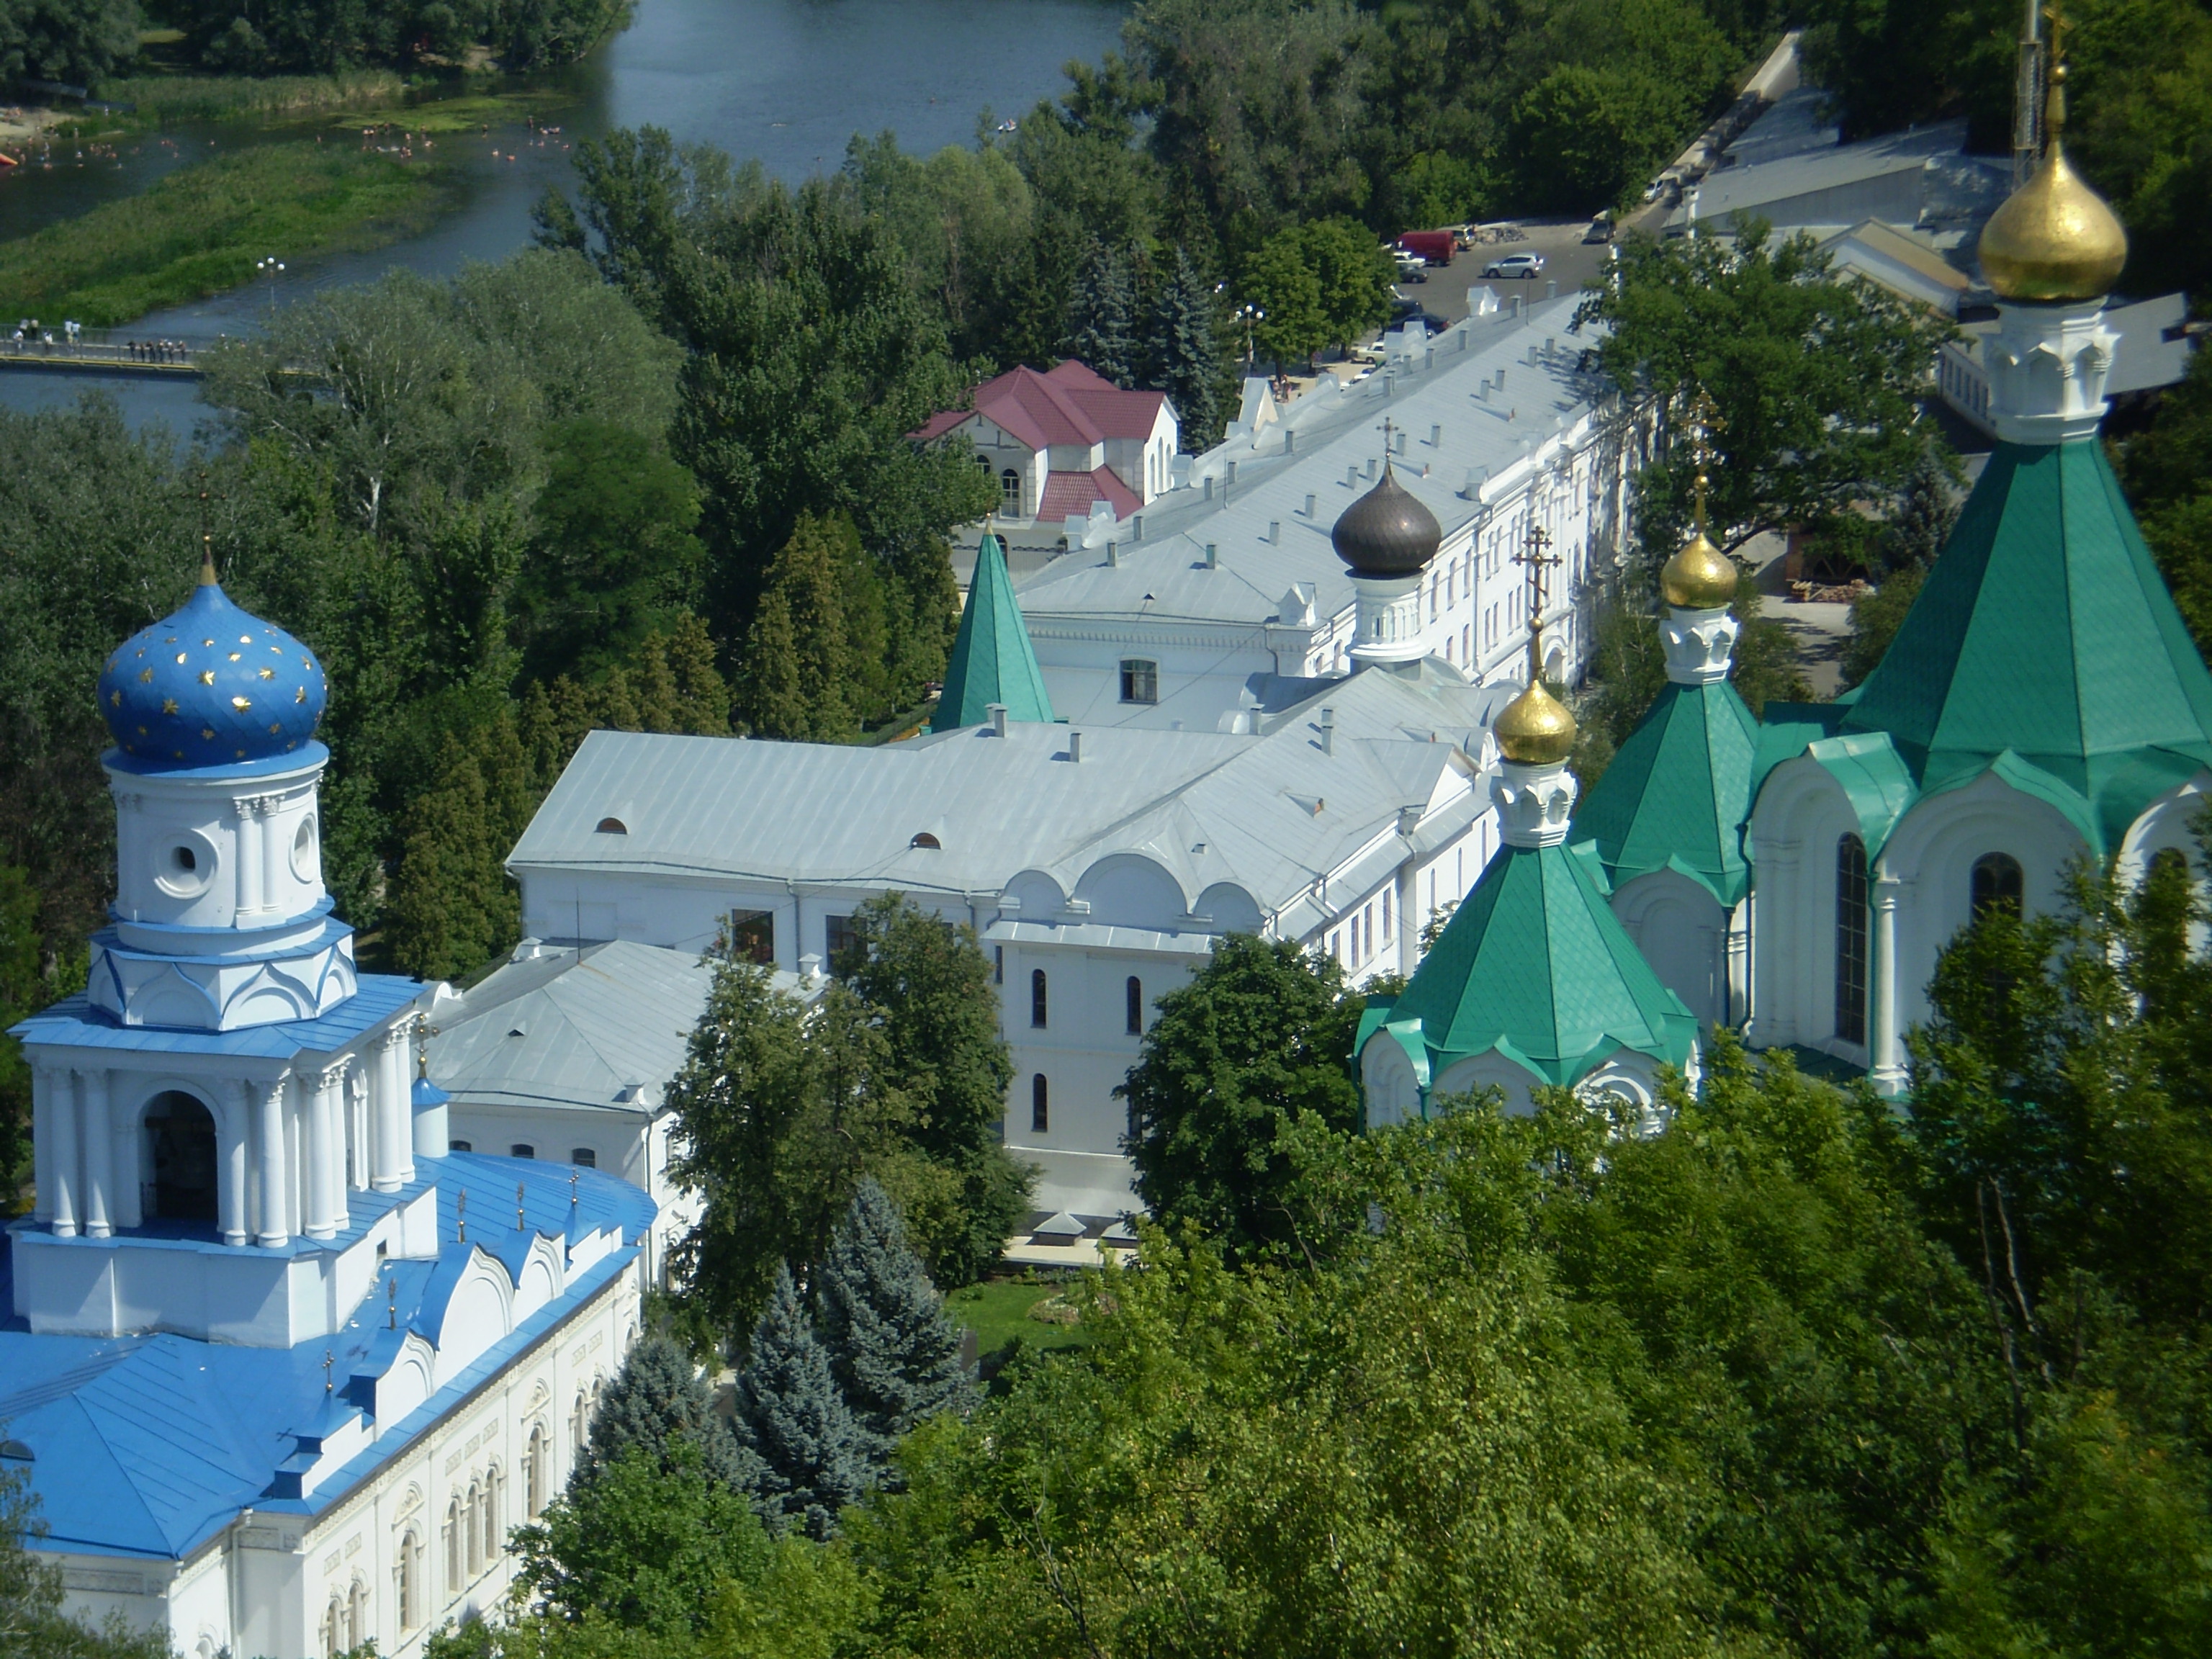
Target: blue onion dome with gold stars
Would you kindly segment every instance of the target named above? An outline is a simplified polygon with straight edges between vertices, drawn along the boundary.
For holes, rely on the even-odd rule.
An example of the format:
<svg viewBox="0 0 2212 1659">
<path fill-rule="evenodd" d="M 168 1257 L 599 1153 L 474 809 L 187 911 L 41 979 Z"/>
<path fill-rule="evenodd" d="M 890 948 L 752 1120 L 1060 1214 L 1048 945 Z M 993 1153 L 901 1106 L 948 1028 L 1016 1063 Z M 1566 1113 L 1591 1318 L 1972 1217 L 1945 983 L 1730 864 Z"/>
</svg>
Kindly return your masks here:
<svg viewBox="0 0 2212 1659">
<path fill-rule="evenodd" d="M 236 606 L 222 590 L 210 562 L 204 562 L 198 586 L 184 607 L 129 639 L 112 654 L 99 680 L 100 708 L 121 752 L 138 770 L 153 771 L 212 768 L 280 760 L 309 744 L 328 702 L 325 672 L 311 650 L 287 632 Z"/>
</svg>

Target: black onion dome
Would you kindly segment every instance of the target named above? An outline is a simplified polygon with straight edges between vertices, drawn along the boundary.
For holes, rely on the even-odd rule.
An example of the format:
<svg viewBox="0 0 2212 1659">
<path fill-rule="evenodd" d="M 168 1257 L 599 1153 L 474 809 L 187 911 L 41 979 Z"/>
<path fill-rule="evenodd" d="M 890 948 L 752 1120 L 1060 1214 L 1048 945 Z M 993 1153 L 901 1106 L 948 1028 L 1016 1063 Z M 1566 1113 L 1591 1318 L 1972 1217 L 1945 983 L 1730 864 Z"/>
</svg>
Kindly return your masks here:
<svg viewBox="0 0 2212 1659">
<path fill-rule="evenodd" d="M 1381 481 L 1340 516 L 1331 532 L 1335 554 L 1356 574 L 1380 576 L 1414 575 L 1425 569 L 1438 551 L 1442 538 L 1441 526 L 1427 507 L 1399 484 L 1387 464 Z"/>
</svg>

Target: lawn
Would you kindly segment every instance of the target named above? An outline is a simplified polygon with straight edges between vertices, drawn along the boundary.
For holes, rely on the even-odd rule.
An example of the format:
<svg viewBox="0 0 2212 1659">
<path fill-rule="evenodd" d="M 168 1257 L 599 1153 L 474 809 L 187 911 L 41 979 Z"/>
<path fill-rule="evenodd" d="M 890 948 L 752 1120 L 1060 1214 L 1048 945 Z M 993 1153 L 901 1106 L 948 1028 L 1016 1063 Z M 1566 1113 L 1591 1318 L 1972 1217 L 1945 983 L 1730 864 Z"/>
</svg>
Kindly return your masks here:
<svg viewBox="0 0 2212 1659">
<path fill-rule="evenodd" d="M 988 1358 L 1018 1336 L 1030 1351 L 1080 1347 L 1091 1339 L 1083 1328 L 1030 1318 L 1030 1311 L 1037 1304 L 1072 1288 L 1072 1280 L 1023 1278 L 991 1280 L 950 1292 L 945 1298 L 945 1310 L 957 1324 L 976 1331 L 978 1358 Z"/>
<path fill-rule="evenodd" d="M 0 315 L 74 319 L 90 326 L 124 325 L 155 309 L 212 295 L 253 280 L 255 259 L 276 249 L 295 264 L 323 253 L 371 248 L 422 228 L 447 202 L 452 174 L 434 161 L 374 152 L 340 143 L 278 143 L 241 150 L 170 173 L 137 198 L 110 204 L 0 246 Z"/>
</svg>

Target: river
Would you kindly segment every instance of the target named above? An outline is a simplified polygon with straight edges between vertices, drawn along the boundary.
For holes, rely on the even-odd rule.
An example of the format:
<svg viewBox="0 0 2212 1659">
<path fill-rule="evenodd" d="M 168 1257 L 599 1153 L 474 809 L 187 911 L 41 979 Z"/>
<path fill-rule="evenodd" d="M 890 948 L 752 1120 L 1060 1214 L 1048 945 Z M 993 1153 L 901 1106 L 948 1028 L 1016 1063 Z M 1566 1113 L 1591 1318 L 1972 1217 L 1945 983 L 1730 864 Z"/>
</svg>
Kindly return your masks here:
<svg viewBox="0 0 2212 1659">
<path fill-rule="evenodd" d="M 550 81 L 568 102 L 541 118 L 560 133 L 534 133 L 520 123 L 440 141 L 445 160 L 461 163 L 460 200 L 423 234 L 367 253 L 338 255 L 310 264 L 289 260 L 283 278 L 145 317 L 128 333 L 198 338 L 250 331 L 276 306 L 320 287 L 371 280 L 395 264 L 438 276 L 471 259 L 501 259 L 528 240 L 530 208 L 548 185 L 570 184 L 569 144 L 617 128 L 657 124 L 682 142 L 707 142 L 791 182 L 837 167 L 851 136 L 890 129 L 908 149 L 924 154 L 973 138 L 981 117 L 1016 118 L 1063 88 L 1062 66 L 1073 58 L 1094 62 L 1115 45 L 1127 8 L 1111 0 L 641 0 L 630 28 Z M 163 171 L 216 147 L 264 142 L 277 135 L 236 125 L 182 127 L 137 139 L 120 168 L 63 164 L 0 180 L 0 236 L 13 236 L 143 186 Z M 66 402 L 90 383 L 114 391 L 134 423 L 158 417 L 184 434 L 200 412 L 190 382 L 0 371 L 0 405 L 32 409 Z"/>
</svg>

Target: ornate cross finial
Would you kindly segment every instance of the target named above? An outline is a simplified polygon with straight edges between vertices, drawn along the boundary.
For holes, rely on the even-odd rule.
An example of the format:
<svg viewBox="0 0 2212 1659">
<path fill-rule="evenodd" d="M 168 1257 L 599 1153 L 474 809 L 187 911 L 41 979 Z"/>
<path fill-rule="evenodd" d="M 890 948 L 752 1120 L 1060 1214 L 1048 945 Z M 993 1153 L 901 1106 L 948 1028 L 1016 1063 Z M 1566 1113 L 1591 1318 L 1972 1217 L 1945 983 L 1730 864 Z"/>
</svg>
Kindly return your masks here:
<svg viewBox="0 0 2212 1659">
<path fill-rule="evenodd" d="M 579 1171 L 572 1167 L 570 1178 L 572 1210 L 575 1207 L 579 1202 L 578 1194 Z"/>
<path fill-rule="evenodd" d="M 1718 424 L 1716 409 L 1709 392 L 1701 386 L 1690 405 L 1691 423 L 1689 430 L 1692 459 L 1697 469 L 1693 477 L 1693 514 L 1697 532 L 1702 536 L 1707 530 L 1707 495 L 1714 453 L 1711 440 L 1711 430 Z"/>
<path fill-rule="evenodd" d="M 1529 682 L 1533 685 L 1540 678 L 1540 629 L 1547 601 L 1549 569 L 1564 562 L 1560 557 L 1549 553 L 1553 538 L 1541 526 L 1531 512 L 1521 549 L 1512 556 L 1512 562 L 1523 567 L 1527 575 Z"/>
<path fill-rule="evenodd" d="M 465 1244 L 465 1218 L 467 1191 L 464 1187 L 457 1193 L 457 1203 L 458 1241 Z"/>
<path fill-rule="evenodd" d="M 427 1079 L 428 1055 L 428 1041 L 439 1034 L 441 1028 L 432 1024 L 426 1015 L 417 1013 L 414 1021 L 414 1029 L 417 1038 L 416 1056 L 418 1066 L 418 1079 Z"/>
<path fill-rule="evenodd" d="M 397 1294 L 396 1273 L 388 1281 L 388 1328 L 396 1330 Z"/>
<path fill-rule="evenodd" d="M 526 1183 L 518 1181 L 516 1194 L 517 1214 L 517 1231 L 526 1231 L 526 1223 L 525 1212 Z"/>
<path fill-rule="evenodd" d="M 210 493 L 204 488 L 198 496 L 202 550 L 202 557 L 198 584 L 202 586 L 217 586 L 217 580 L 212 554 L 212 540 L 209 527 Z"/>
<path fill-rule="evenodd" d="M 1383 437 L 1384 453 L 1383 463 L 1386 472 L 1389 470 L 1394 450 L 1394 435 L 1399 430 L 1391 417 L 1387 415 L 1378 428 Z"/>
<path fill-rule="evenodd" d="M 2046 84 L 2042 125 L 2046 141 L 2056 141 L 2063 132 L 2066 119 L 2064 88 L 2067 75 L 2065 40 L 2075 26 L 2063 15 L 2060 5 L 2054 1 L 2042 9 L 2042 15 L 2049 25 L 2050 42 L 2046 58 Z"/>
<path fill-rule="evenodd" d="M 326 1349 L 322 1363 L 325 1376 L 325 1391 L 327 1395 L 334 1391 L 332 1371 L 334 1362 L 334 1355 L 331 1350 Z"/>
</svg>

